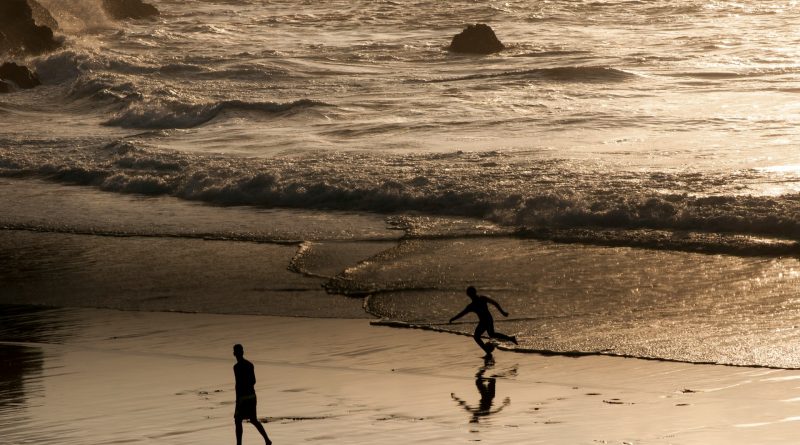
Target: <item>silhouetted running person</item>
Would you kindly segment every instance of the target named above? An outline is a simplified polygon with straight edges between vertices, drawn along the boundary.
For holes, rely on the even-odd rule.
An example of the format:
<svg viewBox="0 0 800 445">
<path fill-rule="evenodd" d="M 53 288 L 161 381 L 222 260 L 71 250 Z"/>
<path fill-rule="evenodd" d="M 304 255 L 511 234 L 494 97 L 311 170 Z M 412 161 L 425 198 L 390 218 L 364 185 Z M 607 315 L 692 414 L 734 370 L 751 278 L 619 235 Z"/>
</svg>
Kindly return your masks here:
<svg viewBox="0 0 800 445">
<path fill-rule="evenodd" d="M 494 305 L 500 312 L 503 316 L 508 317 L 509 313 L 503 310 L 501 306 L 494 300 L 488 296 L 478 295 L 475 287 L 469 286 L 466 291 L 467 295 L 473 300 L 461 312 L 450 319 L 449 324 L 462 317 L 468 313 L 473 312 L 478 316 L 479 322 L 474 333 L 473 337 L 480 347 L 485 351 L 488 356 L 494 349 L 493 345 L 484 343 L 481 337 L 484 332 L 487 332 L 490 338 L 494 338 L 509 341 L 517 345 L 517 339 L 513 336 L 509 336 L 494 331 L 493 318 L 489 310 L 488 304 Z"/>
<path fill-rule="evenodd" d="M 257 401 L 254 386 L 256 382 L 254 370 L 254 365 L 243 357 L 243 346 L 237 343 L 233 348 L 233 354 L 236 358 L 237 362 L 233 367 L 236 383 L 236 403 L 234 416 L 235 422 L 237 445 L 241 445 L 243 432 L 242 423 L 243 419 L 248 419 L 250 423 L 254 425 L 259 432 L 264 438 L 266 445 L 272 444 L 264 428 L 257 417 L 256 409 Z"/>
</svg>

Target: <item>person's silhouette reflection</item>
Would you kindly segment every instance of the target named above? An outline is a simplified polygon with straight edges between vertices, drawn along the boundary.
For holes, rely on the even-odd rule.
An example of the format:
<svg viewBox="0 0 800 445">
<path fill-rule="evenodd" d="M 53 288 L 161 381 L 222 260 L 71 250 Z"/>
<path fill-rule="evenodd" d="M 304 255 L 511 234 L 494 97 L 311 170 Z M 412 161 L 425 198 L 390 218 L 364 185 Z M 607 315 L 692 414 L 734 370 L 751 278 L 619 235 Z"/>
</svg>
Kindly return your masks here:
<svg viewBox="0 0 800 445">
<path fill-rule="evenodd" d="M 481 418 L 490 416 L 498 413 L 510 404 L 510 398 L 506 397 L 503 401 L 503 405 L 496 409 L 492 409 L 496 392 L 496 377 L 485 377 L 484 374 L 495 365 L 492 356 L 488 356 L 484 358 L 484 364 L 476 374 L 475 384 L 481 396 L 478 406 L 474 407 L 470 406 L 467 402 L 459 398 L 452 392 L 451 397 L 471 415 L 470 423 L 479 423 Z"/>
</svg>

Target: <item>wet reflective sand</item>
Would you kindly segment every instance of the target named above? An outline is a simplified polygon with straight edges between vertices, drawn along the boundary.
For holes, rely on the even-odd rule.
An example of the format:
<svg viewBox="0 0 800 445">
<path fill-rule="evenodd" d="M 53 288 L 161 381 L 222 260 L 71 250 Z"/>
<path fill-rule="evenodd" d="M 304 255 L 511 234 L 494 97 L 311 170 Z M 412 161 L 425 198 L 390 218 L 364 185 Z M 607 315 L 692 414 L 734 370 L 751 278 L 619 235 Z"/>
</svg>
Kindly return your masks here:
<svg viewBox="0 0 800 445">
<path fill-rule="evenodd" d="M 493 443 L 638 443 L 658 444 L 761 443 L 791 443 L 795 430 L 798 372 L 652 362 L 604 357 L 572 358 L 496 353 L 493 362 L 484 361 L 468 338 L 418 331 L 405 331 L 373 326 L 362 320 L 287 319 L 277 317 L 125 312 L 89 309 L 34 310 L 3 305 L 0 309 L 1 370 L 0 436 L 6 444 L 225 443 L 233 440 L 233 381 L 231 344 L 242 342 L 247 356 L 256 366 L 259 414 L 275 443 L 331 442 L 352 444 L 402 443 L 461 443 L 478 440 Z M 254 429 L 245 428 L 245 444 L 258 440 Z"/>
</svg>

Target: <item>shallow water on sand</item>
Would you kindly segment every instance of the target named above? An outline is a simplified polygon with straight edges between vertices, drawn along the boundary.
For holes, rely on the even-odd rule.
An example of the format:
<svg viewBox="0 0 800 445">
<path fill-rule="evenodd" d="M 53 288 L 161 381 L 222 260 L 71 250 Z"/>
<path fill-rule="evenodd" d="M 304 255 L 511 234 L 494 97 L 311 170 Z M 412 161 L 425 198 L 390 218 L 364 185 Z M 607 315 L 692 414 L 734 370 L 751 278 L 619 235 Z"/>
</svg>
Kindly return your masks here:
<svg viewBox="0 0 800 445">
<path fill-rule="evenodd" d="M 375 292 L 368 298 L 367 309 L 375 315 L 430 328 L 472 333 L 474 320 L 447 326 L 447 320 L 469 302 L 463 290 L 470 283 L 484 293 L 495 297 L 511 315 L 507 319 L 495 312 L 496 330 L 520 337 L 520 349 L 545 351 L 598 353 L 697 362 L 800 368 L 800 303 L 795 292 L 800 282 L 800 262 L 792 257 L 783 259 L 699 254 L 640 249 L 595 247 L 509 238 L 409 241 L 340 276 L 342 286 L 355 292 Z"/>
<path fill-rule="evenodd" d="M 432 329 L 466 333 L 474 327 L 470 320 L 447 326 L 446 321 L 466 304 L 464 288 L 471 284 L 495 298 L 512 314 L 507 320 L 497 314 L 497 330 L 519 336 L 519 349 L 569 353 L 596 353 L 693 362 L 800 368 L 797 349 L 800 303 L 794 292 L 800 278 L 800 263 L 794 258 L 725 255 L 664 250 L 557 243 L 515 236 L 501 227 L 477 220 L 433 218 L 391 219 L 365 214 L 336 214 L 292 211 L 251 211 L 245 208 L 218 208 L 161 198 L 120 197 L 81 188 L 9 180 L 3 187 L 27 186 L 26 191 L 3 196 L 28 196 L 18 202 L 16 215 L 1 217 L 7 229 L 0 231 L 0 250 L 4 251 L 0 302 L 142 310 L 353 318 L 376 316 Z M 59 219 L 35 213 L 39 207 L 59 208 Z M 248 216 L 232 220 L 227 217 L 238 212 Z M 52 202 L 56 194 L 66 198 Z"/>
</svg>

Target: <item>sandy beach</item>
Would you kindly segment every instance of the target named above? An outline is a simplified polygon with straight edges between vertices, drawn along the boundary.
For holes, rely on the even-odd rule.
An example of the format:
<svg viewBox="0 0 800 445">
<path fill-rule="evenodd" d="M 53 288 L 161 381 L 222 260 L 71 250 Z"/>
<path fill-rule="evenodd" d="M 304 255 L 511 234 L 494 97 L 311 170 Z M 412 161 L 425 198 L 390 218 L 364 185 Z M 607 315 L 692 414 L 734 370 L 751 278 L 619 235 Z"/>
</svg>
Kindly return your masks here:
<svg viewBox="0 0 800 445">
<path fill-rule="evenodd" d="M 370 325 L 368 320 L 136 312 L 90 309 L 33 309 L 8 307 L 3 318 L 3 401 L 0 405 L 0 436 L 5 444 L 114 443 L 146 444 L 233 443 L 233 383 L 231 345 L 243 342 L 246 356 L 256 367 L 259 414 L 275 444 L 315 442 L 348 444 L 401 443 L 705 444 L 792 443 L 800 410 L 799 371 L 684 364 L 608 357 L 553 357 L 497 351 L 493 361 L 485 361 L 469 337 Z M 245 443 L 261 443 L 255 429 L 245 424 Z"/>
</svg>

